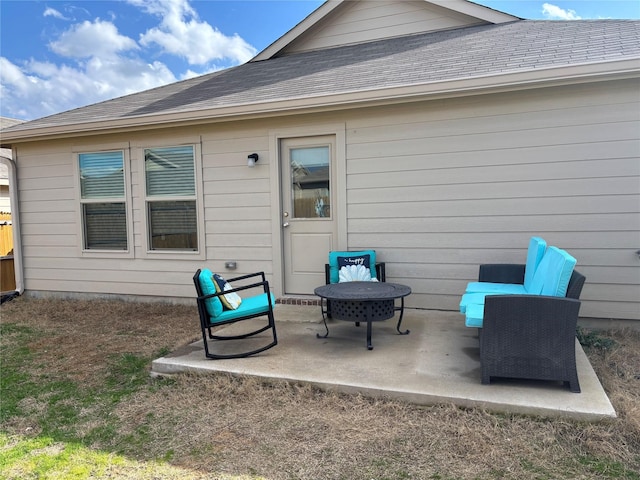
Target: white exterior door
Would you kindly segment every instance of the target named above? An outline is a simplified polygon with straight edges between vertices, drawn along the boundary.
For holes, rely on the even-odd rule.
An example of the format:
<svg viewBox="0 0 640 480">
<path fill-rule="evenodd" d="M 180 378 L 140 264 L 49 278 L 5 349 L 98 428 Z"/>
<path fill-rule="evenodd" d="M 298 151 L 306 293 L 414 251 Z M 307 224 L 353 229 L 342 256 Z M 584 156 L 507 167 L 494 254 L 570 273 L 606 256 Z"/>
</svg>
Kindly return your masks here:
<svg viewBox="0 0 640 480">
<path fill-rule="evenodd" d="M 284 281 L 285 294 L 312 294 L 315 287 L 324 284 L 324 269 L 328 253 L 336 244 L 335 193 L 335 136 L 318 136 L 287 139 L 282 139 L 280 144 L 282 185 L 282 210 Z"/>
</svg>

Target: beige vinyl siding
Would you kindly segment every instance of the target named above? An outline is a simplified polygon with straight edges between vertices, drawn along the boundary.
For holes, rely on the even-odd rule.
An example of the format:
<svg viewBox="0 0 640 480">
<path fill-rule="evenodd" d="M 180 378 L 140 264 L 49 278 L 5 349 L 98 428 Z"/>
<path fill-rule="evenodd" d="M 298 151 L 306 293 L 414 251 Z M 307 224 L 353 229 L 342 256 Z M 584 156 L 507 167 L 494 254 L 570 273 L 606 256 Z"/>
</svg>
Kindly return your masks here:
<svg viewBox="0 0 640 480">
<path fill-rule="evenodd" d="M 19 149 L 19 176 L 23 242 L 25 286 L 27 290 L 46 292 L 105 294 L 193 299 L 194 289 L 191 279 L 196 269 L 204 265 L 229 277 L 255 271 L 265 271 L 270 277 L 273 269 L 271 259 L 271 197 L 269 191 L 269 159 L 267 130 L 249 131 L 246 138 L 234 138 L 240 128 L 236 125 L 167 130 L 155 135 L 130 134 L 82 139 L 80 147 L 64 142 L 22 144 Z M 163 143 L 169 146 L 195 140 L 202 145 L 204 166 L 199 187 L 203 189 L 205 216 L 205 260 L 189 255 L 176 259 L 174 254 L 149 257 L 146 253 L 146 231 L 144 219 L 144 181 L 139 153 L 145 145 Z M 131 258 L 111 258 L 97 254 L 83 258 L 80 247 L 81 227 L 78 223 L 74 174 L 75 150 L 89 151 L 101 145 L 119 143 L 132 144 L 130 169 L 133 224 L 134 252 Z M 248 169 L 245 158 L 256 149 L 260 154 L 260 168 Z M 231 271 L 223 269 L 226 260 L 237 260 L 239 270 Z M 251 145 L 250 152 L 243 145 Z"/>
<path fill-rule="evenodd" d="M 640 263 L 634 252 L 640 248 L 640 112 L 637 81 L 565 87 L 386 108 L 347 122 L 347 166 L 349 247 L 375 247 L 387 263 L 387 279 L 409 284 L 414 292 L 407 300 L 409 306 L 455 310 L 466 282 L 475 279 L 480 263 L 501 262 L 523 263 L 529 236 L 538 235 L 573 254 L 578 259 L 578 270 L 587 276 L 581 315 L 591 317 L 640 318 Z"/>
<path fill-rule="evenodd" d="M 206 259 L 145 258 L 141 164 L 133 157 L 130 171 L 135 252 L 132 258 L 80 258 L 72 145 L 61 141 L 18 145 L 18 163 L 26 290 L 102 293 L 193 299 L 192 274 L 203 265 L 228 276 L 264 270 L 271 281 L 280 278 L 281 265 L 273 263 L 274 251 L 279 248 L 279 192 L 270 190 L 279 180 L 270 179 L 275 154 L 270 143 L 270 132 L 335 123 L 346 125 L 346 181 L 347 248 L 375 248 L 386 263 L 388 280 L 410 285 L 414 293 L 406 300 L 409 307 L 455 310 L 467 282 L 476 279 L 479 263 L 524 261 L 529 236 L 538 235 L 574 255 L 587 280 L 583 293 L 582 317 L 640 319 L 640 262 L 634 251 L 640 249 L 640 127 L 639 82 L 630 80 L 561 87 L 316 114 L 159 130 L 154 136 L 137 133 L 82 139 L 83 145 L 127 142 L 137 146 L 165 137 L 168 145 L 194 138 L 200 139 L 203 166 L 200 187 L 203 191 Z M 255 169 L 246 168 L 246 156 L 254 151 L 261 156 Z M 224 261 L 238 261 L 238 271 L 225 271 Z M 279 296 L 280 284 L 272 283 Z"/>
<path fill-rule="evenodd" d="M 271 208 L 269 143 L 266 129 L 248 130 L 238 125 L 229 125 L 203 135 L 205 202 L 207 226 L 207 258 L 213 259 L 214 264 L 224 265 L 225 261 L 237 261 L 239 271 L 263 271 L 271 278 L 274 268 L 272 261 Z M 247 156 L 252 153 L 258 153 L 259 159 L 256 167 L 251 169 L 247 168 Z"/>
<path fill-rule="evenodd" d="M 294 44 L 284 49 L 283 54 L 295 53 L 394 37 L 403 35 L 448 29 L 478 24 L 483 22 L 475 18 L 420 1 L 408 1 L 402 2 L 387 0 L 373 1 L 351 1 L 346 3 L 345 8 L 331 14 L 326 19 L 310 29 L 298 38 Z"/>
<path fill-rule="evenodd" d="M 22 248 L 26 267 L 32 259 L 47 258 L 72 258 L 77 256 L 76 217 L 75 194 L 73 186 L 73 172 L 69 157 L 70 147 L 62 142 L 50 142 L 20 147 L 17 151 L 18 164 L 19 206 L 21 220 Z M 35 276 L 39 276 L 41 272 L 36 272 Z"/>
</svg>

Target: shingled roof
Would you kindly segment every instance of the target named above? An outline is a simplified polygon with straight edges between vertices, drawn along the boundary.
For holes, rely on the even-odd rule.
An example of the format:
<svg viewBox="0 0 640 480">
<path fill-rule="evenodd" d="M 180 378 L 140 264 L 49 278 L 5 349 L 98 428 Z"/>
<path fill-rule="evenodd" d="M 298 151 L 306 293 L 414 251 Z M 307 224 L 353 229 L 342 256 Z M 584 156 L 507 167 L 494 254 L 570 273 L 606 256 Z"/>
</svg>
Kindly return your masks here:
<svg viewBox="0 0 640 480">
<path fill-rule="evenodd" d="M 214 118 L 234 113 L 248 115 L 276 109 L 301 108 L 345 100 L 381 100 L 393 94 L 399 95 L 397 88 L 432 86 L 428 93 L 443 90 L 452 82 L 475 79 L 478 86 L 496 83 L 495 79 L 509 74 L 544 72 L 576 66 L 603 65 L 601 73 L 622 72 L 636 76 L 640 70 L 640 20 L 596 20 L 561 22 L 555 21 L 521 20 L 502 24 L 477 26 L 401 37 L 277 57 L 255 62 L 146 91 L 79 108 L 22 124 L 3 132 L 3 137 L 23 138 L 27 132 L 50 127 L 64 127 L 67 132 L 73 131 L 74 127 L 88 123 L 117 122 L 130 126 L 148 124 L 151 118 L 162 123 L 162 118 Z M 548 77 L 543 73 L 537 73 L 538 82 Z"/>
</svg>

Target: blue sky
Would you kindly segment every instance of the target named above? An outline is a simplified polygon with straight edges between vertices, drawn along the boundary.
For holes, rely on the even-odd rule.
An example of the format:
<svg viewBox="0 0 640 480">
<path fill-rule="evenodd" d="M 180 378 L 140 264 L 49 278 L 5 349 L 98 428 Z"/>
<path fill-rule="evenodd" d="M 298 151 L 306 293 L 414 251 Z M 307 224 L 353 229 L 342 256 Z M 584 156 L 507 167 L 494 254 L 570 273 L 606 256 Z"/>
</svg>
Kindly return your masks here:
<svg viewBox="0 0 640 480">
<path fill-rule="evenodd" d="M 226 0 L 82 0 L 0 0 L 0 116 L 29 120 L 170 83 L 187 78 L 244 63 L 296 25 L 324 1 L 320 0 Z M 480 4 L 527 19 L 549 19 L 563 21 L 578 19 L 616 18 L 640 18 L 640 2 L 636 0 L 474 0 Z"/>
</svg>

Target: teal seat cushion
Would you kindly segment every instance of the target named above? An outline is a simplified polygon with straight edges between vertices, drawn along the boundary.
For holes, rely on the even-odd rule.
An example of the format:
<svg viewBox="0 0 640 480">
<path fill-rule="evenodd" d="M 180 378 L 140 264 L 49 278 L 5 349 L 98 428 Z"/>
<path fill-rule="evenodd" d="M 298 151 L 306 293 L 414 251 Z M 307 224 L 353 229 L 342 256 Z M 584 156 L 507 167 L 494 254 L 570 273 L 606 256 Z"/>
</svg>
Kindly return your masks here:
<svg viewBox="0 0 640 480">
<path fill-rule="evenodd" d="M 515 285 L 521 289 L 514 289 L 510 291 L 505 290 L 503 291 L 485 292 L 481 292 L 465 293 L 462 297 L 460 303 L 460 312 L 465 313 L 468 305 L 479 304 L 484 305 L 486 296 L 491 295 L 519 294 L 526 294 L 522 285 Z"/>
<path fill-rule="evenodd" d="M 545 253 L 547 248 L 547 244 L 545 240 L 539 237 L 531 237 L 528 249 L 525 269 L 524 286 L 527 291 L 530 287 L 537 268 Z"/>
<path fill-rule="evenodd" d="M 208 269 L 202 269 L 199 275 L 199 282 L 203 295 L 208 295 L 217 293 L 213 278 L 213 273 Z M 223 311 L 222 303 L 218 297 L 212 297 L 204 300 L 205 307 L 209 316 L 214 318 L 219 316 Z"/>
<path fill-rule="evenodd" d="M 373 280 L 377 278 L 375 266 L 376 264 L 376 252 L 373 250 L 365 250 L 361 251 L 330 251 L 328 260 L 330 271 L 330 283 L 339 283 L 339 275 L 341 259 L 358 259 L 362 257 L 364 261 L 368 263 L 370 271 L 371 279 Z"/>
<path fill-rule="evenodd" d="M 242 298 L 242 302 L 238 308 L 234 310 L 225 310 L 218 316 L 210 319 L 212 324 L 225 321 L 256 314 L 265 313 L 269 308 L 267 293 L 265 293 L 250 297 Z M 271 303 L 273 309 L 277 303 L 274 295 L 270 293 L 269 296 Z"/>
<path fill-rule="evenodd" d="M 571 275 L 576 264 L 576 259 L 563 250 L 553 246 L 547 249 L 537 269 L 531 284 L 531 287 L 528 293 L 532 294 L 565 297 Z"/>
<path fill-rule="evenodd" d="M 483 324 L 484 304 L 471 304 L 466 306 L 465 325 L 468 327 L 482 328 Z"/>
<path fill-rule="evenodd" d="M 469 282 L 467 286 L 465 293 L 474 293 L 497 294 L 523 294 L 527 293 L 523 284 L 518 284 L 493 283 L 489 282 Z"/>
<path fill-rule="evenodd" d="M 484 296 L 487 294 L 479 293 L 465 293 L 462 297 L 459 304 L 459 309 L 460 313 L 466 313 L 466 309 L 468 305 L 475 303 L 484 303 Z"/>
<path fill-rule="evenodd" d="M 461 313 L 466 313 L 466 309 L 468 305 L 477 304 L 484 304 L 484 297 L 489 294 L 484 293 L 465 293 L 462 297 L 460 301 L 459 308 Z"/>
</svg>

